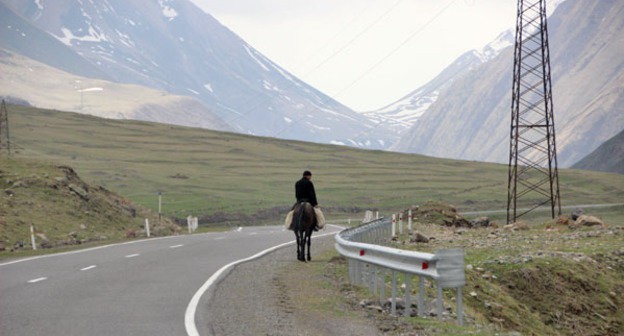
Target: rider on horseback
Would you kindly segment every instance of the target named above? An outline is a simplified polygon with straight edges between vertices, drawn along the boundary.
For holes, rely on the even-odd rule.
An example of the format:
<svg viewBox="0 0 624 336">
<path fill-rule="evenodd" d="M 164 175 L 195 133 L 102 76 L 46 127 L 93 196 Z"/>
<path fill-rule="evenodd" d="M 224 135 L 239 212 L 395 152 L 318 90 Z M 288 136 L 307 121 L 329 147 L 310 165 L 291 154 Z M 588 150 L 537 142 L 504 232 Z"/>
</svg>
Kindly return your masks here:
<svg viewBox="0 0 624 336">
<path fill-rule="evenodd" d="M 311 182 L 312 175 L 310 171 L 307 170 L 303 172 L 303 177 L 295 183 L 295 190 L 296 198 L 298 203 L 305 202 L 309 202 L 314 208 L 317 219 L 317 225 L 315 231 L 324 227 L 325 222 L 324 217 L 319 207 L 313 183 Z"/>
</svg>

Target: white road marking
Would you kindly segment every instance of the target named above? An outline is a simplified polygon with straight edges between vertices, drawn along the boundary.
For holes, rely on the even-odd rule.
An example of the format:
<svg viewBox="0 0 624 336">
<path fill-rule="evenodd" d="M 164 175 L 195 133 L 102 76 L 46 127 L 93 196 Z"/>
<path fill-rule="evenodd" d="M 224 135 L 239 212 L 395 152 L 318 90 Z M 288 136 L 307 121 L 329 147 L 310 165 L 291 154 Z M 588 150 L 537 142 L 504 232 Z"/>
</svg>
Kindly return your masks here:
<svg viewBox="0 0 624 336">
<path fill-rule="evenodd" d="M 86 271 L 97 267 L 97 265 L 91 265 L 80 269 L 80 271 Z"/>
<path fill-rule="evenodd" d="M 196 292 L 187 306 L 185 313 L 185 327 L 188 336 L 200 336 L 195 323 L 195 315 L 199 301 L 205 292 L 224 274 L 234 266 L 244 262 L 259 258 L 282 247 L 295 244 L 295 240 L 290 242 L 284 243 L 267 249 L 247 258 L 238 260 L 224 266 L 212 275 Z M 332 232 L 312 237 L 314 238 L 322 237 L 324 236 L 337 234 L 337 232 Z"/>
<path fill-rule="evenodd" d="M 34 279 L 28 281 L 28 283 L 34 283 L 46 280 L 48 278 L 46 277 L 42 277 Z"/>
<path fill-rule="evenodd" d="M 256 235 L 259 233 L 257 232 L 250 232 L 249 235 L 251 236 Z"/>
<path fill-rule="evenodd" d="M 214 240 L 222 240 L 226 238 L 225 236 L 220 236 L 222 237 L 215 237 Z"/>
<path fill-rule="evenodd" d="M 171 249 L 176 248 L 184 246 L 183 244 L 180 244 L 176 245 L 170 246 Z"/>
<path fill-rule="evenodd" d="M 132 254 L 124 256 L 127 258 L 131 258 L 139 256 L 141 254 Z"/>
<path fill-rule="evenodd" d="M 119 243 L 110 244 L 72 251 L 41 255 L 19 259 L 3 263 L 0 263 L 0 267 L 14 264 L 29 261 L 53 257 L 63 256 L 81 253 L 108 248 L 111 247 L 147 242 L 151 242 L 159 240 L 180 238 L 180 236 L 173 235 L 170 236 L 151 238 L 131 241 Z M 212 235 L 215 233 L 202 233 L 205 235 Z"/>
</svg>

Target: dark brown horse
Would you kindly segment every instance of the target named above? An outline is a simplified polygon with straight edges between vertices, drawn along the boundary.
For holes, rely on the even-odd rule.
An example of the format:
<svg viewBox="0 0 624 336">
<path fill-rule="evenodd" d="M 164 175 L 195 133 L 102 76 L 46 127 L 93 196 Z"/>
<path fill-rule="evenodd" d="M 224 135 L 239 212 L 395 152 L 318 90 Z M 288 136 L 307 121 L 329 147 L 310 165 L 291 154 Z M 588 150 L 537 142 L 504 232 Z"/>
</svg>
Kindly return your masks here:
<svg viewBox="0 0 624 336">
<path fill-rule="evenodd" d="M 299 203 L 296 203 L 293 208 L 294 212 L 291 227 L 295 234 L 297 242 L 297 259 L 306 262 L 306 244 L 307 246 L 307 261 L 311 261 L 310 249 L 312 232 L 317 224 L 315 212 L 311 204 L 307 202 L 303 202 Z"/>
</svg>

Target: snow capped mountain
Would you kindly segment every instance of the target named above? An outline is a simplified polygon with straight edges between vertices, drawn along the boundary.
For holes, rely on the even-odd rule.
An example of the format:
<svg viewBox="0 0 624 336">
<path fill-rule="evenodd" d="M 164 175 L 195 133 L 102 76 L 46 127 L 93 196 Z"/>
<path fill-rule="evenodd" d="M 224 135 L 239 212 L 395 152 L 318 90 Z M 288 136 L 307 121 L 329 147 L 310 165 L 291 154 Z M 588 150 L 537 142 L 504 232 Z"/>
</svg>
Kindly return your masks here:
<svg viewBox="0 0 624 336">
<path fill-rule="evenodd" d="M 21 31 L 33 32 L 23 36 L 3 23 L 0 28 L 0 46 L 73 74 L 151 87 L 178 95 L 194 97 L 215 112 L 236 131 L 251 134 L 309 141 L 342 144 L 382 149 L 388 141 L 384 132 L 366 117 L 353 111 L 298 79 L 260 53 L 188 0 L 110 0 L 102 1 L 68 0 L 44 1 L 2 0 L 1 16 L 20 23 Z"/>
<path fill-rule="evenodd" d="M 561 3 L 548 21 L 550 60 L 552 72 L 553 111 L 557 140 L 557 155 L 559 167 L 568 167 L 577 162 L 624 128 L 624 60 L 621 56 L 624 49 L 624 2 L 613 0 L 607 1 L 575 0 Z M 514 48 L 506 48 L 497 57 L 483 64 L 466 76 L 457 79 L 446 89 L 396 145 L 396 150 L 450 158 L 507 163 L 509 158 L 509 135 L 513 57 Z"/>
<path fill-rule="evenodd" d="M 364 113 L 368 117 L 380 123 L 384 123 L 387 127 L 400 134 L 410 129 L 438 98 L 441 92 L 445 90 L 453 83 L 481 65 L 493 59 L 504 49 L 514 44 L 514 36 L 511 29 L 502 33 L 493 41 L 485 46 L 480 50 L 472 50 L 467 52 L 462 55 L 432 80 L 425 85 L 417 89 L 396 102 L 378 110 Z"/>
</svg>

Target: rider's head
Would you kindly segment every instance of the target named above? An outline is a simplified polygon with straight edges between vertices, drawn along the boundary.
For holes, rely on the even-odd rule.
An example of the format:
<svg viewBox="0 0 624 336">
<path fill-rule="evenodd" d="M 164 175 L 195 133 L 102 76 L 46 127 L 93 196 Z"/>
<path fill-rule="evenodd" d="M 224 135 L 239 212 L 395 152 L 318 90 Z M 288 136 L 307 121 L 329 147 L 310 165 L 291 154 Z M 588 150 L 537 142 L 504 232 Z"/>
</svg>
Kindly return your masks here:
<svg viewBox="0 0 624 336">
<path fill-rule="evenodd" d="M 311 179 L 312 175 L 313 174 L 309 171 L 307 170 L 303 172 L 303 177 L 305 177 L 309 179 Z"/>
</svg>

